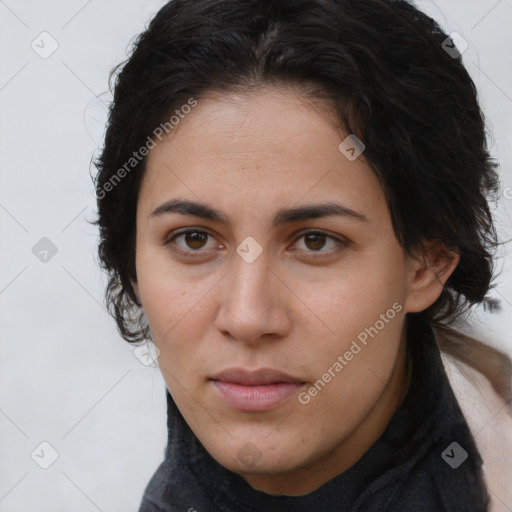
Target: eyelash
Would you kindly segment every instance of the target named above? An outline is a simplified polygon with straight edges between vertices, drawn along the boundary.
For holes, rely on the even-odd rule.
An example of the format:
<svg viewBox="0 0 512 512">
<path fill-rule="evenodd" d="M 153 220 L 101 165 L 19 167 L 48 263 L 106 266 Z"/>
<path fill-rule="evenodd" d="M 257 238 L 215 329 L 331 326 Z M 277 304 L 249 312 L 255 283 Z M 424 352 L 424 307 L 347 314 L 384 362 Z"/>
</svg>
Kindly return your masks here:
<svg viewBox="0 0 512 512">
<path fill-rule="evenodd" d="M 177 237 L 192 233 L 196 233 L 205 234 L 211 237 L 214 237 L 209 232 L 193 228 L 184 230 L 177 233 L 172 233 L 172 236 L 165 241 L 163 245 L 169 246 L 174 245 L 172 251 L 188 257 L 193 257 L 204 256 L 209 250 L 193 250 L 187 251 L 179 248 L 174 241 Z M 346 239 L 338 238 L 332 235 L 330 235 L 322 231 L 314 230 L 311 230 L 300 233 L 297 237 L 294 242 L 295 243 L 307 235 L 316 234 L 324 235 L 328 239 L 333 240 L 339 244 L 338 248 L 327 251 L 306 251 L 315 258 L 325 257 L 325 255 L 331 256 L 343 248 L 348 247 L 350 242 Z"/>
</svg>

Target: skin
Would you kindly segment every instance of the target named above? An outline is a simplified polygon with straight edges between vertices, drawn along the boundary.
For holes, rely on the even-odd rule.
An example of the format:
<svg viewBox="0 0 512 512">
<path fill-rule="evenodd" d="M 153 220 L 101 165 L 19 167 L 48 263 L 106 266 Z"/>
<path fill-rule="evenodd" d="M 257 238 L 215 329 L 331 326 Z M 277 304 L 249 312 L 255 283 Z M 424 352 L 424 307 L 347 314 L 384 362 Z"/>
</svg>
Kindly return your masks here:
<svg viewBox="0 0 512 512">
<path fill-rule="evenodd" d="M 254 488 L 271 494 L 299 495 L 311 492 L 354 464 L 380 436 L 407 392 L 411 368 L 406 356 L 404 319 L 406 312 L 423 311 L 436 300 L 459 258 L 431 243 L 426 258 L 407 256 L 395 237 L 383 191 L 363 155 L 350 162 L 337 147 L 346 136 L 319 107 L 291 88 L 263 87 L 247 94 L 212 95 L 202 98 L 171 134 L 151 150 L 138 198 L 136 228 L 136 260 L 137 282 L 132 283 L 148 318 L 154 342 L 160 351 L 159 364 L 166 383 L 183 416 L 204 447 L 219 463 L 242 476 Z M 371 326 L 397 302 L 402 309 L 305 405 L 295 395 L 273 410 L 258 412 L 241 412 L 225 404 L 208 379 L 228 367 L 279 369 L 305 382 L 301 391 L 307 391 L 349 348 L 360 332 Z M 366 215 L 367 222 L 335 215 L 271 227 L 277 209 L 331 201 Z M 166 201 L 176 198 L 205 202 L 229 216 L 230 224 L 174 213 L 151 216 L 151 212 Z M 264 251 L 250 264 L 237 253 L 236 248 L 250 235 Z M 211 235 L 196 239 L 183 235 L 164 245 L 180 228 L 193 228 Z M 253 456 L 251 465 L 239 455 L 241 448 Z M 321 231 L 328 236 L 317 239 L 306 236 L 311 231 Z"/>
</svg>

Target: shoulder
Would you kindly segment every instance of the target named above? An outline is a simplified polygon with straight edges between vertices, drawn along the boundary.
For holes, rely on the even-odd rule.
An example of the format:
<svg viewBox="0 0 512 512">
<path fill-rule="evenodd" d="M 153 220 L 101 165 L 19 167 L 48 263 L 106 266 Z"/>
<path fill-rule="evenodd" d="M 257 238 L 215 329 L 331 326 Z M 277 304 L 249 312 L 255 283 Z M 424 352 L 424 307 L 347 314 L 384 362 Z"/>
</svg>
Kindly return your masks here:
<svg viewBox="0 0 512 512">
<path fill-rule="evenodd" d="M 489 378 L 476 369 L 452 356 L 442 352 L 442 359 L 446 372 L 455 395 L 467 422 L 483 461 L 483 468 L 485 480 L 491 500 L 491 512 L 508 512 L 512 507 L 512 440 L 512 402 L 506 402 L 504 398 L 496 392 L 495 387 Z"/>
</svg>

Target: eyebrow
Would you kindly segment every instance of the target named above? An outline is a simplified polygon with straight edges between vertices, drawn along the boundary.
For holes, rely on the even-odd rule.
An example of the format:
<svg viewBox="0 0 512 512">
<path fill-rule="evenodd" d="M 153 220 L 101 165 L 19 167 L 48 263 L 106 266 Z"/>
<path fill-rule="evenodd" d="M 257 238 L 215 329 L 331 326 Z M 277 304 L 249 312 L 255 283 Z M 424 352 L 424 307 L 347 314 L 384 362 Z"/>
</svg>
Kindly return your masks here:
<svg viewBox="0 0 512 512">
<path fill-rule="evenodd" d="M 278 210 L 273 220 L 273 227 L 302 220 L 318 218 L 329 216 L 338 216 L 345 217 L 362 222 L 369 222 L 369 219 L 363 214 L 349 208 L 333 202 L 325 202 L 318 204 L 313 204 L 299 207 L 283 208 Z M 190 215 L 221 223 L 228 226 L 231 226 L 230 218 L 215 208 L 205 203 L 187 200 L 173 199 L 165 202 L 153 210 L 150 214 L 150 218 L 157 217 L 161 215 L 174 213 L 184 215 Z"/>
</svg>

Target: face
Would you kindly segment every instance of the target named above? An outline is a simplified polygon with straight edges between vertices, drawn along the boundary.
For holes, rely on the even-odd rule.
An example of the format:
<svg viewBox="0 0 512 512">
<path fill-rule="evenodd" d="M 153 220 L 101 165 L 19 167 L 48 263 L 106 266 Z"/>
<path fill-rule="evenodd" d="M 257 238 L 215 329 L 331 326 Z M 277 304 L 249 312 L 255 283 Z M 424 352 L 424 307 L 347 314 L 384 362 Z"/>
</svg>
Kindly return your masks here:
<svg viewBox="0 0 512 512">
<path fill-rule="evenodd" d="M 346 136 L 323 112 L 292 90 L 268 88 L 246 94 L 204 98 L 149 155 L 137 205 L 136 269 L 138 282 L 133 284 L 148 318 L 154 343 L 160 351 L 159 365 L 169 390 L 187 423 L 210 454 L 221 464 L 243 476 L 253 487 L 275 494 L 297 494 L 311 491 L 357 461 L 382 432 L 403 396 L 407 384 L 404 327 L 405 312 L 420 308 L 414 294 L 418 266 L 405 255 L 395 236 L 383 190 L 362 156 L 350 159 L 337 147 Z"/>
</svg>

